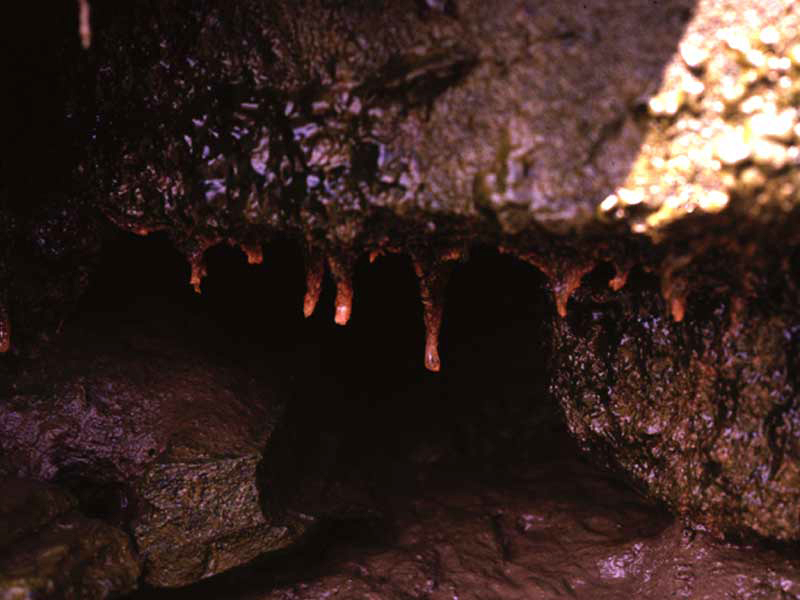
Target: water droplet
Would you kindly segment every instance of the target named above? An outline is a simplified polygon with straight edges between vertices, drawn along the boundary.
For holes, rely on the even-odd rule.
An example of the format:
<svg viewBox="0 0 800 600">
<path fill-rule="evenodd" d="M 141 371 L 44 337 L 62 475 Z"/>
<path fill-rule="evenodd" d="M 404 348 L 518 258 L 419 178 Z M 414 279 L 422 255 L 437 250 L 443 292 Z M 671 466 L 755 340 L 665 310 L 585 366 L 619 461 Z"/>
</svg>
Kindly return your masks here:
<svg viewBox="0 0 800 600">
<path fill-rule="evenodd" d="M 604 213 L 609 212 L 616 208 L 619 202 L 618 197 L 614 194 L 610 194 L 603 200 L 599 206 L 599 210 Z"/>
<path fill-rule="evenodd" d="M 648 103 L 648 108 L 651 114 L 655 116 L 673 116 L 678 112 L 684 103 L 684 90 L 680 88 L 675 88 L 664 92 L 651 98 Z"/>
<path fill-rule="evenodd" d="M 726 208 L 729 202 L 729 197 L 727 193 L 717 190 L 711 190 L 706 194 L 702 195 L 699 200 L 699 205 L 702 210 L 713 213 L 719 212 Z"/>
<path fill-rule="evenodd" d="M 752 150 L 746 139 L 744 129 L 740 127 L 730 129 L 715 141 L 715 154 L 724 165 L 733 166 L 746 160 L 750 157 Z"/>
<path fill-rule="evenodd" d="M 788 54 L 790 59 L 795 65 L 800 66 L 800 44 L 796 44 L 790 49 Z"/>
<path fill-rule="evenodd" d="M 771 25 L 764 28 L 760 33 L 759 38 L 762 44 L 769 45 L 774 45 L 778 43 L 780 39 L 780 34 L 777 28 Z"/>
<path fill-rule="evenodd" d="M 689 68 L 699 68 L 708 60 L 709 54 L 707 50 L 700 45 L 701 39 L 695 40 L 687 40 L 680 45 L 680 54 L 686 64 Z"/>
<path fill-rule="evenodd" d="M 788 159 L 787 154 L 787 148 L 783 145 L 779 143 L 764 139 L 757 139 L 753 145 L 753 160 L 758 164 L 778 170 L 782 168 L 786 165 Z"/>
<path fill-rule="evenodd" d="M 785 141 L 792 140 L 794 126 L 797 120 L 797 110 L 792 108 L 783 110 L 779 113 L 769 112 L 761 112 L 753 115 L 748 122 L 748 126 L 753 136 L 762 137 L 769 137 Z"/>
</svg>

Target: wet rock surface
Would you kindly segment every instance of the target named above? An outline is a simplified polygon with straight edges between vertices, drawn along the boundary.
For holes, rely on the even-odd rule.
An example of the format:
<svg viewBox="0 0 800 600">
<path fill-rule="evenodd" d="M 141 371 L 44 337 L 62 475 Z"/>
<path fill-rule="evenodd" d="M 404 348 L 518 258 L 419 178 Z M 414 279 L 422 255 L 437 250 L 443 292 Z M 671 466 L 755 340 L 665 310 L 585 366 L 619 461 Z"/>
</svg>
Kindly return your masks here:
<svg viewBox="0 0 800 600">
<path fill-rule="evenodd" d="M 5 600 L 13 600 L 27 598 L 102 599 L 124 595 L 136 589 L 140 571 L 140 564 L 131 539 L 126 533 L 102 521 L 85 517 L 76 510 L 77 500 L 67 492 L 53 485 L 29 480 L 0 478 L 2 493 L 0 499 L 0 596 Z"/>
<path fill-rule="evenodd" d="M 656 499 L 716 535 L 746 541 L 753 535 L 791 543 L 799 538 L 796 388 L 797 268 L 800 143 L 800 8 L 790 0 L 766 3 L 705 0 L 562 2 L 401 2 L 238 1 L 91 3 L 81 0 L 32 16 L 35 27 L 14 27 L 10 54 L 19 67 L 8 81 L 16 105 L 0 189 L 0 473 L 57 480 L 70 487 L 87 513 L 128 527 L 141 547 L 148 582 L 173 587 L 219 572 L 302 537 L 308 512 L 330 519 L 385 518 L 392 503 L 386 496 L 385 428 L 364 432 L 396 371 L 380 369 L 362 352 L 365 338 L 344 344 L 351 355 L 305 351 L 317 341 L 282 336 L 298 386 L 320 402 L 295 404 L 267 453 L 279 409 L 217 352 L 203 358 L 136 332 L 117 338 L 62 328 L 101 256 L 122 230 L 143 236 L 162 232 L 190 264 L 175 277 L 206 293 L 211 248 L 223 244 L 241 248 L 252 266 L 268 259 L 261 244 L 280 237 L 304 255 L 307 289 L 290 310 L 311 317 L 320 298 L 333 306 L 336 325 L 353 321 L 360 265 L 392 253 L 409 256 L 421 300 L 426 368 L 440 371 L 439 333 L 448 329 L 443 307 L 450 276 L 468 261 L 474 244 L 486 244 L 541 271 L 554 298 L 526 347 L 532 353 L 553 340 L 549 374 L 535 383 L 537 398 L 547 386 L 566 412 L 569 428 L 598 461 L 618 466 Z M 424 462 L 460 453 L 498 457 L 498 446 L 533 449 L 519 431 L 540 418 L 498 401 L 419 447 L 410 439 L 399 444 Z M 497 390 L 458 368 L 436 399 Z M 782 587 L 769 573 L 745 580 L 745 594 Z M 224 308 L 240 302 L 256 314 L 254 289 L 241 290 Z M 368 383 L 342 376 L 358 354 Z M 410 370 L 386 338 L 382 358 Z M 327 408 L 355 396 L 360 415 Z M 410 547 L 395 539 L 384 548 L 387 562 Z M 545 362 L 539 355 L 527 367 L 537 378 Z M 326 299 L 326 271 L 337 291 Z M 398 424 L 416 421 L 397 411 Z M 80 9 L 80 48 L 74 25 Z"/>
<path fill-rule="evenodd" d="M 386 491 L 390 497 L 385 518 L 371 523 L 345 522 L 295 557 L 282 563 L 262 563 L 174 593 L 141 591 L 136 600 L 227 597 L 238 600 L 397 599 L 531 599 L 560 597 L 583 598 L 696 598 L 709 599 L 800 598 L 800 562 L 762 548 L 722 545 L 706 534 L 688 531 L 620 481 L 577 458 L 577 449 L 563 432 L 554 432 L 539 428 L 539 457 L 526 464 L 484 471 L 479 462 L 454 462 L 452 456 L 422 465 L 392 464 L 396 487 Z"/>
<path fill-rule="evenodd" d="M 603 220 L 603 213 L 640 233 L 694 213 L 718 214 L 741 188 L 734 166 L 749 166 L 763 178 L 796 162 L 794 97 L 797 91 L 797 8 L 787 0 L 748 8 L 723 0 L 648 2 L 499 2 L 490 7 L 473 0 L 459 0 L 445 9 L 410 0 L 384 5 L 356 2 L 207 3 L 187 11 L 176 3 L 143 2 L 114 17 L 100 12 L 93 52 L 102 58 L 97 74 L 92 152 L 81 171 L 105 194 L 99 203 L 115 222 L 133 231 L 167 227 L 192 252 L 229 237 L 246 244 L 272 230 L 293 231 L 337 250 L 367 251 L 384 237 L 399 244 L 461 234 L 472 238 L 521 233 L 535 226 L 569 232 Z M 793 193 L 764 192 L 765 203 L 743 193 L 742 220 L 763 218 L 774 203 L 793 209 Z M 747 121 L 746 152 L 736 159 L 713 153 Z M 787 173 L 780 185 L 797 191 L 794 173 Z"/>
<path fill-rule="evenodd" d="M 58 90 L 51 102 L 23 75 L 19 87 L 49 119 L 66 121 L 54 136 L 64 157 L 50 191 L 28 208 L 13 176 L 7 178 L 0 229 L 7 234 L 0 277 L 0 351 L 36 332 L 50 331 L 81 288 L 108 222 L 137 234 L 165 230 L 192 265 L 191 282 L 199 290 L 206 271 L 205 251 L 220 242 L 239 245 L 254 263 L 262 259 L 261 243 L 277 236 L 294 240 L 306 252 L 309 290 L 303 309 L 313 313 L 321 275 L 327 267 L 338 283 L 336 322 L 346 324 L 353 304 L 352 266 L 361 255 L 407 252 L 418 265 L 427 324 L 426 365 L 439 368 L 435 342 L 440 325 L 442 276 L 471 243 L 489 243 L 537 265 L 549 276 L 564 304 L 592 260 L 618 262 L 621 275 L 635 262 L 668 273 L 664 258 L 688 239 L 706 238 L 708 247 L 722 247 L 746 270 L 748 252 L 725 243 L 739 235 L 760 245 L 777 239 L 796 244 L 798 139 L 798 8 L 788 0 L 743 7 L 727 0 L 651 2 L 501 2 L 489 7 L 478 1 L 327 4 L 318 1 L 265 3 L 241 0 L 186 7 L 177 2 L 138 2 L 119 10 L 99 1 L 92 10 L 91 48 L 83 51 L 72 26 L 71 45 L 60 39 L 58 26 L 79 16 L 53 12 L 41 34 Z M 40 124 L 29 142 L 38 149 L 50 130 Z M 49 271 L 67 276 L 47 287 Z M 29 40 L 19 40 L 21 62 Z"/>
<path fill-rule="evenodd" d="M 127 330 L 117 322 L 117 336 L 83 330 L 66 333 L 63 342 L 45 358 L 23 366 L 0 404 L 0 463 L 6 473 L 48 480 L 58 480 L 76 489 L 83 503 L 102 517 L 128 527 L 142 556 L 145 581 L 160 585 L 181 585 L 248 561 L 258 554 L 284 546 L 303 531 L 303 521 L 289 530 L 286 523 L 274 524 L 262 514 L 255 471 L 282 407 L 275 389 L 238 368 L 209 363 L 206 356 L 129 324 Z"/>
<path fill-rule="evenodd" d="M 603 285 L 585 286 L 566 319 L 554 320 L 551 393 L 561 403 L 571 430 L 585 449 L 600 460 L 619 466 L 674 510 L 717 534 L 756 535 L 793 541 L 800 537 L 800 457 L 797 450 L 800 437 L 800 416 L 797 405 L 798 334 L 800 317 L 797 312 L 796 271 L 750 280 L 750 301 L 729 296 L 711 285 L 690 294 L 686 318 L 678 324 L 669 315 L 650 278 L 642 274 L 621 292 L 612 293 Z"/>
</svg>

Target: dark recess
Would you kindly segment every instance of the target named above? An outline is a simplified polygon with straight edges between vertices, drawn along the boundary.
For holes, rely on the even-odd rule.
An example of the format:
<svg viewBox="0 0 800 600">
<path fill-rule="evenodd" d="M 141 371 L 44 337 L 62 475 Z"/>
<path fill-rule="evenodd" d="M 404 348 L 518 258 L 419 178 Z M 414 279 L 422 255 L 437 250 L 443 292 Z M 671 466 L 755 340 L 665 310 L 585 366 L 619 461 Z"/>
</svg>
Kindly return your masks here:
<svg viewBox="0 0 800 600">
<path fill-rule="evenodd" d="M 266 572 L 290 572 L 302 564 L 307 574 L 346 547 L 379 548 L 397 536 L 392 517 L 392 500 L 413 488 L 421 470 L 442 469 L 454 477 L 492 485 L 526 463 L 578 452 L 567 436 L 557 406 L 546 396 L 547 376 L 548 315 L 554 309 L 542 275 L 534 268 L 485 248 L 477 248 L 456 269 L 448 287 L 441 347 L 443 370 L 437 375 L 425 370 L 419 357 L 425 337 L 417 281 L 407 256 L 393 255 L 358 262 L 355 274 L 355 299 L 352 319 L 345 328 L 333 324 L 334 284 L 327 277 L 317 312 L 307 320 L 301 315 L 304 284 L 302 255 L 292 242 L 265 244 L 263 265 L 248 265 L 241 250 L 221 245 L 208 252 L 208 272 L 200 296 L 190 288 L 188 265 L 163 236 L 156 234 L 147 237 L 123 236 L 105 245 L 103 258 L 74 316 L 64 327 L 151 328 L 199 348 L 223 363 L 243 363 L 277 376 L 290 394 L 284 421 L 267 450 L 260 481 L 265 511 L 278 517 L 286 511 L 300 511 L 323 516 L 322 524 L 300 547 L 187 588 L 185 594 L 211 594 L 233 585 L 263 587 Z M 118 501 L 117 494 L 76 480 L 71 487 L 85 490 L 86 509 L 99 516 L 117 517 L 119 506 L 97 506 L 104 496 Z M 144 590 L 141 597 L 180 597 L 185 592 Z"/>
</svg>

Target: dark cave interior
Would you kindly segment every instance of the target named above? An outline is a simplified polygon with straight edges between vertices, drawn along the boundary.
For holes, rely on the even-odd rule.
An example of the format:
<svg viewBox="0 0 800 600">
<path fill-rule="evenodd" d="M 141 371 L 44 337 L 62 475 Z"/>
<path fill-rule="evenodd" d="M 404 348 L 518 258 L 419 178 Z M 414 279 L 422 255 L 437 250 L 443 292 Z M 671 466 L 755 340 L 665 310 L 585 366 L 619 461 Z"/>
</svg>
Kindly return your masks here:
<svg viewBox="0 0 800 600">
<path fill-rule="evenodd" d="M 220 244 L 207 253 L 208 273 L 199 295 L 191 290 L 186 260 L 172 249 L 167 239 L 155 235 L 145 238 L 131 236 L 109 243 L 89 289 L 72 316 L 72 322 L 96 321 L 159 328 L 204 349 L 217 360 L 256 365 L 292 386 L 292 401 L 307 408 L 304 419 L 318 413 L 320 422 L 354 422 L 348 433 L 374 428 L 382 438 L 393 429 L 403 432 L 429 428 L 429 433 L 437 433 L 457 412 L 481 419 L 493 418 L 480 410 L 503 410 L 503 397 L 524 398 L 527 412 L 546 404 L 547 320 L 550 299 L 542 277 L 534 268 L 480 247 L 455 272 L 449 285 L 441 345 L 444 367 L 440 374 L 425 372 L 420 357 L 425 340 L 417 281 L 407 257 L 396 255 L 378 257 L 372 265 L 365 257 L 357 266 L 354 280 L 355 298 L 352 320 L 344 327 L 333 324 L 334 285 L 327 277 L 315 315 L 305 320 L 301 312 L 304 288 L 302 256 L 290 242 L 265 245 L 263 265 L 248 265 L 241 251 Z"/>
<path fill-rule="evenodd" d="M 591 464 L 568 435 L 558 408 L 547 394 L 548 311 L 554 310 L 542 275 L 532 267 L 488 249 L 477 248 L 456 269 L 449 284 L 441 342 L 442 372 L 430 374 L 419 359 L 425 338 L 417 282 L 407 256 L 390 255 L 357 264 L 353 316 L 346 328 L 333 324 L 334 284 L 326 278 L 317 312 L 306 320 L 301 311 L 304 286 L 302 257 L 293 243 L 265 244 L 263 265 L 249 265 L 241 250 L 219 245 L 208 252 L 208 274 L 198 295 L 190 287 L 188 265 L 163 236 L 122 236 L 107 244 L 88 291 L 62 329 L 63 337 L 78 345 L 85 330 L 122 336 L 149 331 L 200 351 L 219 364 L 246 365 L 255 373 L 265 373 L 287 396 L 284 427 L 269 443 L 281 446 L 277 470 L 263 466 L 260 484 L 265 512 L 292 510 L 321 516 L 319 524 L 296 549 L 284 551 L 180 590 L 162 590 L 146 587 L 135 596 L 143 598 L 217 597 L 236 589 L 240 593 L 303 580 L 332 569 L 346 557 L 374 553 L 392 545 L 415 520 L 405 512 L 433 489 L 444 498 L 460 496 L 465 486 L 477 497 L 493 494 L 501 506 L 511 496 L 533 502 L 537 493 L 519 489 L 526 469 L 540 469 L 540 494 L 562 496 L 585 508 L 602 505 L 610 515 L 621 506 L 636 505 L 640 517 L 632 527 L 653 536 L 671 521 L 664 510 L 649 504 L 617 476 Z M 122 492 L 67 474 L 60 482 L 76 492 L 88 514 L 114 520 Z M 596 485 L 594 498 L 587 490 L 587 479 Z M 493 509 L 486 508 L 486 518 L 493 519 Z M 264 462 L 273 457 L 268 446 Z"/>
<path fill-rule="evenodd" d="M 455 269 L 447 289 L 445 315 L 440 345 L 442 372 L 429 373 L 420 361 L 424 339 L 418 284 L 407 256 L 391 255 L 359 261 L 354 275 L 355 299 L 351 322 L 344 328 L 333 323 L 334 284 L 327 276 L 316 314 L 303 318 L 303 258 L 293 242 L 266 243 L 263 264 L 250 265 L 239 249 L 221 245 L 207 252 L 208 274 L 198 295 L 189 284 L 189 265 L 164 236 L 120 235 L 106 242 L 88 289 L 54 341 L 56 346 L 77 345 L 86 353 L 104 352 L 104 340 L 145 336 L 162 341 L 176 352 L 194 352 L 214 364 L 243 367 L 279 390 L 286 403 L 281 426 L 270 439 L 259 468 L 257 484 L 264 514 L 279 520 L 287 513 L 315 515 L 316 523 L 293 546 L 184 587 L 161 589 L 142 583 L 134 598 L 289 598 L 300 587 L 323 598 L 327 590 L 356 585 L 343 597 L 364 598 L 359 585 L 381 590 L 381 598 L 407 598 L 410 589 L 424 589 L 421 599 L 456 590 L 478 599 L 484 585 L 492 585 L 496 598 L 541 594 L 580 595 L 573 582 L 582 580 L 595 598 L 615 598 L 628 585 L 637 590 L 642 573 L 659 574 L 727 551 L 736 576 L 758 573 L 767 563 L 794 557 L 794 548 L 761 548 L 751 564 L 743 565 L 734 546 L 719 546 L 684 529 L 682 523 L 580 449 L 568 433 L 559 408 L 547 391 L 553 301 L 543 276 L 530 266 L 486 248 L 476 248 Z M 126 529 L 138 507 L 126 490 L 66 471 L 54 479 L 78 497 L 83 513 Z M 612 268 L 603 264 L 585 278 L 589 287 L 607 284 Z M 701 566 L 697 586 L 712 587 L 720 570 Z M 655 578 L 650 594 L 670 594 L 675 584 L 668 577 L 665 583 Z M 628 285 L 653 286 L 650 275 L 635 271 Z M 567 319 L 580 319 L 585 307 L 577 306 Z M 454 553 L 461 568 L 454 568 L 447 552 Z"/>
<path fill-rule="evenodd" d="M 108 329 L 151 328 L 179 339 L 223 363 L 245 364 L 277 381 L 288 397 L 287 417 L 309 441 L 328 435 L 338 437 L 347 460 L 374 459 L 386 452 L 402 455 L 412 454 L 416 443 L 452 445 L 458 455 L 492 470 L 512 456 L 523 462 L 529 453 L 531 427 L 547 420 L 553 428 L 562 428 L 556 407 L 547 400 L 547 311 L 552 309 L 542 276 L 531 267 L 480 247 L 456 270 L 449 285 L 441 345 L 444 367 L 439 375 L 425 371 L 420 357 L 425 338 L 417 282 L 407 256 L 391 255 L 359 262 L 355 276 L 355 299 L 352 319 L 344 328 L 333 323 L 334 284 L 327 277 L 316 313 L 306 320 L 301 311 L 304 288 L 302 257 L 291 243 L 265 245 L 264 264 L 248 265 L 242 251 L 221 245 L 208 252 L 208 274 L 198 295 L 188 285 L 188 265 L 166 240 L 156 235 L 145 238 L 127 236 L 109 244 L 87 293 L 63 329 L 85 324 Z"/>
</svg>

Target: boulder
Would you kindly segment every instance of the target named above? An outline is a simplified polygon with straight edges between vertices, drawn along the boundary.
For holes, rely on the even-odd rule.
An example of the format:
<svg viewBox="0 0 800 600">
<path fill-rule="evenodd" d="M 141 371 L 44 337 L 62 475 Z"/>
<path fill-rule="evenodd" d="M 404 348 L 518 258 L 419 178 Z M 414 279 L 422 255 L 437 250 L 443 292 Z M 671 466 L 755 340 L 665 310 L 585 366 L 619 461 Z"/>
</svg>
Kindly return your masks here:
<svg viewBox="0 0 800 600">
<path fill-rule="evenodd" d="M 57 322 L 83 289 L 107 228 L 143 235 L 163 231 L 191 263 L 190 284 L 201 291 L 207 249 L 222 242 L 242 247 L 251 263 L 262 261 L 262 241 L 287 237 L 303 247 L 308 289 L 301 308 L 308 317 L 315 310 L 326 268 L 337 285 L 335 321 L 344 326 L 352 313 L 354 262 L 394 251 L 410 255 L 418 278 L 426 328 L 425 365 L 433 371 L 442 368 L 437 346 L 448 274 L 475 243 L 487 244 L 533 265 L 548 276 L 557 314 L 569 318 L 571 298 L 598 265 L 611 264 L 610 283 L 622 331 L 646 334 L 645 322 L 663 324 L 661 345 L 651 352 L 644 338 L 629 343 L 660 364 L 662 353 L 693 383 L 721 386 L 689 402 L 683 378 L 665 381 L 611 365 L 615 360 L 590 331 L 555 322 L 556 379 L 567 378 L 583 359 L 587 376 L 552 387 L 581 442 L 621 455 L 613 460 L 677 510 L 720 533 L 747 532 L 780 539 L 796 539 L 794 401 L 787 399 L 795 351 L 779 348 L 795 324 L 792 302 L 771 303 L 772 292 L 750 289 L 763 270 L 787 294 L 793 278 L 776 279 L 778 271 L 796 272 L 800 187 L 800 4 L 791 0 L 735 0 L 458 1 L 438 2 L 209 1 L 189 7 L 176 0 L 146 1 L 117 6 L 94 2 L 89 50 L 81 50 L 72 19 L 70 45 L 62 41 L 68 8 L 41 12 L 13 50 L 23 63 L 20 107 L 34 116 L 14 122 L 14 139 L 50 160 L 51 179 L 39 176 L 39 161 L 9 161 L 0 188 L 0 354 L 22 352 L 14 342 Z M 114 472 L 115 481 L 139 480 L 166 450 L 167 433 L 149 435 L 160 408 L 130 418 L 143 420 L 140 439 L 120 425 L 130 444 L 107 444 L 114 418 L 85 435 L 104 465 L 87 467 L 82 454 L 65 453 L 81 477 Z M 623 456 L 629 442 L 641 451 L 648 422 L 647 400 L 664 392 L 680 407 L 670 459 Z M 610 387 L 643 421 L 615 436 L 589 433 L 596 411 L 617 422 L 603 406 Z M 690 346 L 684 337 L 705 319 L 704 306 L 691 298 L 715 287 L 732 311 Z M 13 462 L 49 478 L 66 465 L 46 451 L 13 447 Z M 635 266 L 655 275 L 635 315 L 625 284 Z M 62 379 L 58 393 L 79 414 L 89 405 L 79 381 Z M 56 426 L 38 441 L 45 447 L 73 438 Z M 10 404 L 23 413 L 37 402 L 31 392 Z M 742 395 L 747 399 L 743 414 L 725 403 Z M 681 435 L 703 429 L 699 444 L 690 444 Z M 768 353 L 747 368 L 743 354 Z M 626 377 L 599 381 L 616 367 Z M 760 392 L 744 380 L 752 367 Z M 696 415 L 713 420 L 705 430 Z"/>
<path fill-rule="evenodd" d="M 749 283 L 753 297 L 748 301 L 719 292 L 726 288 L 710 286 L 692 291 L 685 320 L 675 323 L 648 277 L 641 275 L 621 292 L 613 292 L 603 285 L 585 286 L 566 319 L 554 320 L 550 392 L 563 407 L 571 431 L 590 455 L 600 462 L 622 468 L 634 481 L 678 513 L 720 536 L 732 535 L 740 539 L 751 534 L 785 541 L 800 539 L 800 415 L 798 382 L 800 317 L 792 274 L 767 276 Z"/>
<path fill-rule="evenodd" d="M 262 512 L 255 472 L 281 409 L 281 399 L 276 390 L 243 370 L 214 364 L 201 354 L 144 334 L 94 337 L 85 334 L 60 346 L 17 379 L 9 396 L 0 403 L 0 462 L 7 473 L 42 479 L 63 481 L 88 496 L 94 509 L 129 526 L 142 558 L 145 582 L 161 586 L 182 585 L 251 560 L 257 555 L 286 546 L 304 530 L 306 522 L 276 523 Z"/>
</svg>

